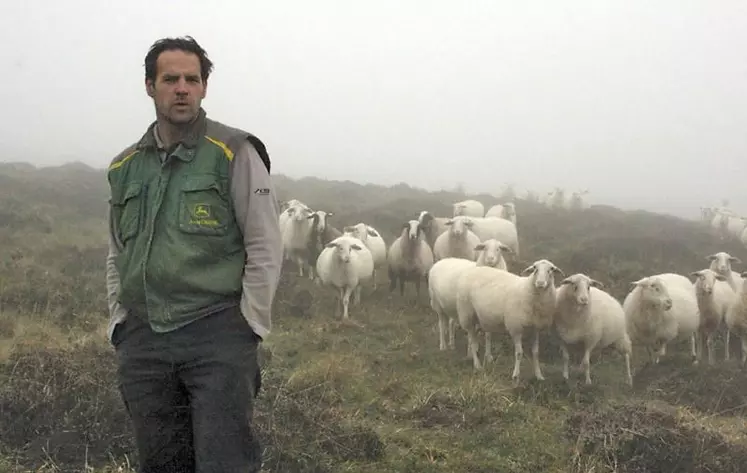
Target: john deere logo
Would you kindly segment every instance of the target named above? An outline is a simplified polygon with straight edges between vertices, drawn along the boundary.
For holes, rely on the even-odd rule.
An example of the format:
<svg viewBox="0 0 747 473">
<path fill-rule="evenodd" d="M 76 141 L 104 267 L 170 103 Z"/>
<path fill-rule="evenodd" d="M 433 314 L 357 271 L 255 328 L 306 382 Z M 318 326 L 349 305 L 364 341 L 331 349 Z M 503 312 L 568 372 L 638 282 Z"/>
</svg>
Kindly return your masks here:
<svg viewBox="0 0 747 473">
<path fill-rule="evenodd" d="M 211 214 L 210 210 L 210 206 L 207 204 L 196 204 L 193 209 L 193 214 L 195 218 L 201 219 L 210 218 Z"/>
</svg>

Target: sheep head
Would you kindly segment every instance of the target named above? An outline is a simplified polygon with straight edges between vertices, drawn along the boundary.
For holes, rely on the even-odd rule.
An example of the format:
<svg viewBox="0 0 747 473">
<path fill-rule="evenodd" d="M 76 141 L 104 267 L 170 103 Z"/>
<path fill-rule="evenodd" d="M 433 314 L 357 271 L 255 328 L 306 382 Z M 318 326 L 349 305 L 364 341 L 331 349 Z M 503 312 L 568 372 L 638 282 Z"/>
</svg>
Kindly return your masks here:
<svg viewBox="0 0 747 473">
<path fill-rule="evenodd" d="M 673 303 L 671 297 L 665 284 L 659 278 L 655 277 L 646 277 L 633 282 L 630 284 L 640 289 L 641 304 L 663 309 L 664 310 L 671 310 Z"/>
<path fill-rule="evenodd" d="M 544 289 L 554 287 L 554 274 L 556 273 L 565 278 L 565 274 L 557 266 L 548 260 L 544 259 L 536 261 L 521 272 L 522 276 L 533 275 L 534 277 L 534 286 L 538 289 Z"/>
</svg>

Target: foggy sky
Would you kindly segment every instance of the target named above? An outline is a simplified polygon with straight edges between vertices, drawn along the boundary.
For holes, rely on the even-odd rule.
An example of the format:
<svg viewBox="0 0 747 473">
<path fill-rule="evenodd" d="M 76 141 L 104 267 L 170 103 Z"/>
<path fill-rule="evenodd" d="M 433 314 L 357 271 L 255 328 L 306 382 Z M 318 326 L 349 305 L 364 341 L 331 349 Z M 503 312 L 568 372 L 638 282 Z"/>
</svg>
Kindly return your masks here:
<svg viewBox="0 0 747 473">
<path fill-rule="evenodd" d="M 469 191 L 499 192 L 505 183 L 512 182 L 521 195 L 528 189 L 544 193 L 555 186 L 591 190 L 590 201 L 695 216 L 700 205 L 713 205 L 728 197 L 734 210 L 747 213 L 747 2 L 735 0 L 703 1 L 514 1 L 378 0 L 367 2 L 337 0 L 252 2 L 248 1 L 132 0 L 125 2 L 36 0 L 27 2 L 4 2 L 0 9 L 1 100 L 6 112 L 0 130 L 1 160 L 48 165 L 77 160 L 102 168 L 122 149 L 137 140 L 154 117 L 153 107 L 143 88 L 143 60 L 148 47 L 159 37 L 192 34 L 216 64 L 203 105 L 211 118 L 252 131 L 266 143 L 273 159 L 273 171 L 295 177 L 308 175 L 390 185 L 402 181 L 427 189 L 450 188 L 461 181 Z"/>
</svg>

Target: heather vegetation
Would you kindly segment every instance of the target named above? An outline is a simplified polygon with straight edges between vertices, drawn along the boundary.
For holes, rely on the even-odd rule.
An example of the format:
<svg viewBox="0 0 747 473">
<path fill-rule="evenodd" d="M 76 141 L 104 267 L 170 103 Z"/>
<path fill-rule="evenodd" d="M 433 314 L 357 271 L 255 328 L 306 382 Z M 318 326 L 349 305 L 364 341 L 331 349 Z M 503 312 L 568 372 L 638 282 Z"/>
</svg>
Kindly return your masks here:
<svg viewBox="0 0 747 473">
<path fill-rule="evenodd" d="M 335 315 L 331 294 L 290 270 L 284 273 L 275 303 L 274 330 L 262 348 L 263 389 L 257 404 L 257 423 L 263 443 L 266 472 L 426 472 L 431 473 L 716 471 L 723 473 L 743 471 L 747 457 L 744 418 L 747 401 L 747 378 L 736 363 L 692 366 L 686 346 L 671 346 L 660 366 L 648 366 L 645 351 L 634 351 L 634 388 L 625 386 L 621 358 L 610 351 L 592 357 L 593 386 L 585 386 L 579 370 L 573 370 L 570 383 L 563 381 L 558 343 L 551 334 L 541 350 L 546 382 L 533 381 L 528 370 L 517 388 L 510 381 L 514 353 L 507 337 L 493 337 L 496 362 L 477 374 L 465 356 L 465 336 L 458 332 L 456 351 L 439 351 L 437 320 L 423 295 L 418 301 L 410 287 L 404 298 L 381 283 L 375 293 L 364 289 L 361 305 L 351 308 L 351 317 L 360 324 L 343 324 Z M 78 164 L 39 169 L 24 164 L 0 165 L 0 471 L 130 471 L 136 464 L 129 423 L 117 391 L 114 354 L 105 337 L 107 318 L 104 278 L 107 188 L 104 172 Z M 708 266 L 706 255 L 724 250 L 747 262 L 747 253 L 740 243 L 716 240 L 704 224 L 663 215 L 598 206 L 581 211 L 552 211 L 530 200 L 515 199 L 523 260 L 510 263 L 514 273 L 537 258 L 548 258 L 568 273 L 581 271 L 601 281 L 621 301 L 633 280 L 651 274 L 669 271 L 685 274 Z M 295 180 L 276 175 L 275 180 L 281 199 L 298 198 L 313 208 L 335 212 L 329 223 L 339 227 L 363 221 L 379 229 L 390 244 L 402 223 L 426 209 L 437 215 L 449 215 L 451 203 L 466 196 L 457 192 L 427 192 L 402 184 L 388 188 L 310 178 Z M 487 206 L 501 201 L 501 196 L 476 195 Z M 722 339 L 717 339 L 717 353 L 723 361 Z M 733 343 L 736 359 L 740 343 Z"/>
</svg>

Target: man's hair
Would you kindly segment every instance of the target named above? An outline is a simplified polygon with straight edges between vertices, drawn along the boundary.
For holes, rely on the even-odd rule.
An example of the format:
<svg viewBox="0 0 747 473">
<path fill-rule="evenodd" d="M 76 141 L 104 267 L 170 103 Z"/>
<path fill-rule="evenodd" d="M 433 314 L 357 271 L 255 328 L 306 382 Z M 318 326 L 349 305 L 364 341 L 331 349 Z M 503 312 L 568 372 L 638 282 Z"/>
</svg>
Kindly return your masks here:
<svg viewBox="0 0 747 473">
<path fill-rule="evenodd" d="M 213 63 L 208 59 L 206 51 L 190 36 L 173 38 L 169 37 L 157 40 L 150 48 L 145 57 L 145 78 L 155 81 L 157 69 L 157 59 L 162 52 L 169 50 L 180 50 L 194 54 L 198 56 L 200 62 L 202 82 L 206 82 L 213 68 Z"/>
</svg>

